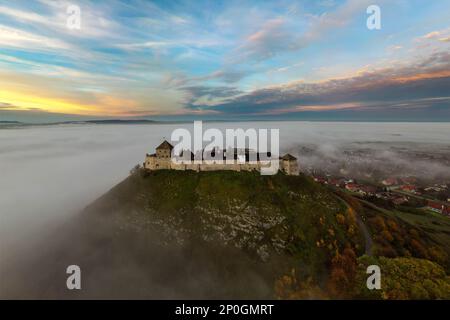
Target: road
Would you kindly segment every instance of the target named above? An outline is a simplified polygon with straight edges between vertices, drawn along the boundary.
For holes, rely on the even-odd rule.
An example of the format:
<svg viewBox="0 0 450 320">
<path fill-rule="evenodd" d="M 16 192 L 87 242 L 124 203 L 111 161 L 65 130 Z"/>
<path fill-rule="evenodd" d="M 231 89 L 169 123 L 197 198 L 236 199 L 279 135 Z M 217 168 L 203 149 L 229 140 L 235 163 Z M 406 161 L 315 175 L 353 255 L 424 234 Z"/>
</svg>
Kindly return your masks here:
<svg viewBox="0 0 450 320">
<path fill-rule="evenodd" d="M 365 241 L 365 254 L 369 256 L 372 256 L 373 252 L 373 241 L 370 233 L 359 213 L 354 210 L 346 201 L 337 195 L 336 196 L 337 198 L 345 204 L 348 209 L 349 210 L 354 213 L 355 218 L 361 233 L 362 233 Z"/>
<path fill-rule="evenodd" d="M 369 256 L 372 256 L 372 252 L 373 242 L 371 235 L 367 227 L 361 217 L 357 212 L 355 212 L 355 216 L 360 230 L 364 237 L 365 241 L 365 254 Z"/>
</svg>

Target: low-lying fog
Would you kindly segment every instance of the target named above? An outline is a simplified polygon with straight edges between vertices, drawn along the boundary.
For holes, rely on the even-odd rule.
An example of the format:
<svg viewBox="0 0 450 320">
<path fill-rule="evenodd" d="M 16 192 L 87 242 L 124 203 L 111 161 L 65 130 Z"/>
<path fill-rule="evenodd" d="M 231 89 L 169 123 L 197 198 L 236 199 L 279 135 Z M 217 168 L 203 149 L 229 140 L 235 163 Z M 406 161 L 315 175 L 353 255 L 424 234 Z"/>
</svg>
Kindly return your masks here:
<svg viewBox="0 0 450 320">
<path fill-rule="evenodd" d="M 169 139 L 173 130 L 180 127 L 193 128 L 191 124 L 116 125 L 63 125 L 14 128 L 0 128 L 0 297 L 2 277 L 7 277 L 2 270 L 4 265 L 13 263 L 29 250 L 31 243 L 69 217 L 79 211 L 126 177 L 133 166 L 144 161 L 145 153 L 151 153 L 164 137 Z M 428 177 L 432 176 L 450 180 L 450 123 L 368 123 L 294 122 L 253 122 L 231 123 L 205 123 L 203 127 L 232 128 L 280 128 L 281 153 L 288 152 L 298 156 L 301 168 L 305 170 L 319 169 L 325 167 L 334 170 L 341 168 L 343 159 L 352 162 L 346 166 L 347 169 L 376 166 L 390 174 L 393 169 Z"/>
</svg>

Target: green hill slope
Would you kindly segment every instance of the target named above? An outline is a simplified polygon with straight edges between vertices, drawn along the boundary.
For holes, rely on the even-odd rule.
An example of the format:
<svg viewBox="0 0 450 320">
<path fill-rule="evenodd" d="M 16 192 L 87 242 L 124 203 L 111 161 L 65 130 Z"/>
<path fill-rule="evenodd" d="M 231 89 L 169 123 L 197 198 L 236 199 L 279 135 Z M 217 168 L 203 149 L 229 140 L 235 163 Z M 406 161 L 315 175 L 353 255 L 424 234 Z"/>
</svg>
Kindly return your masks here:
<svg viewBox="0 0 450 320">
<path fill-rule="evenodd" d="M 232 270 L 242 274 L 251 269 L 267 288 L 264 297 L 273 297 L 273 289 L 276 279 L 294 268 L 300 272 L 302 277 L 311 277 L 323 283 L 329 273 L 329 266 L 333 255 L 347 247 L 360 254 L 365 249 L 353 214 L 334 194 L 305 176 L 288 176 L 281 174 L 273 176 L 262 176 L 258 173 L 225 171 L 207 172 L 176 171 L 164 170 L 153 172 L 138 170 L 89 207 L 85 212 L 91 226 L 94 216 L 100 220 L 94 224 L 102 225 L 108 221 L 108 230 L 117 230 L 114 236 L 118 239 L 127 234 L 152 237 L 151 243 L 162 248 L 175 246 L 194 255 L 190 257 L 207 265 L 213 260 L 213 272 L 229 282 L 240 286 L 241 278 L 226 272 Z M 245 292 L 244 297 L 258 297 L 255 293 Z M 97 236 L 99 232 L 96 228 L 90 236 Z M 235 259 L 238 254 L 239 262 Z"/>
<path fill-rule="evenodd" d="M 227 171 L 201 172 L 164 170 L 153 172 L 135 169 L 132 174 L 40 243 L 35 243 L 36 252 L 24 258 L 23 268 L 9 273 L 15 275 L 4 281 L 5 297 L 23 296 L 26 291 L 29 298 L 40 298 L 203 299 L 272 299 L 345 298 L 382 299 L 449 298 L 450 279 L 446 274 L 447 259 L 444 233 L 437 233 L 422 223 L 431 223 L 423 217 L 418 224 L 402 213 L 374 210 L 370 211 L 364 202 L 346 194 L 336 193 L 305 176 L 288 176 L 281 174 L 273 176 L 262 176 L 255 172 L 237 172 Z M 82 291 L 70 291 L 65 288 L 67 265 L 80 265 L 82 272 Z M 366 267 L 371 264 L 381 265 L 382 290 L 374 292 L 366 288 Z"/>
</svg>

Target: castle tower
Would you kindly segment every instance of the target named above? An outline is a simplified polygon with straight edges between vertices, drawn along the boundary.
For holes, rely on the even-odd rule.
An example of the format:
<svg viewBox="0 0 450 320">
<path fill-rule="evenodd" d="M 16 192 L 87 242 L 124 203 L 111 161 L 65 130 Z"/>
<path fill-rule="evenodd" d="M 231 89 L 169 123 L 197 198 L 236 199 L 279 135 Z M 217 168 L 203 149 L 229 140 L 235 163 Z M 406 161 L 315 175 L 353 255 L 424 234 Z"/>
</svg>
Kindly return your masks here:
<svg viewBox="0 0 450 320">
<path fill-rule="evenodd" d="M 171 152 L 174 147 L 168 142 L 165 139 L 156 149 L 156 154 L 147 154 L 146 159 L 144 163 L 144 168 L 149 170 L 170 169 L 171 167 Z"/>
<path fill-rule="evenodd" d="M 299 173 L 299 169 L 298 165 L 297 158 L 288 153 L 282 157 L 280 157 L 280 169 L 284 172 L 289 175 L 298 175 Z"/>
<path fill-rule="evenodd" d="M 166 140 L 164 140 L 156 149 L 156 157 L 162 159 L 170 159 L 171 157 L 171 153 L 174 147 Z"/>
</svg>

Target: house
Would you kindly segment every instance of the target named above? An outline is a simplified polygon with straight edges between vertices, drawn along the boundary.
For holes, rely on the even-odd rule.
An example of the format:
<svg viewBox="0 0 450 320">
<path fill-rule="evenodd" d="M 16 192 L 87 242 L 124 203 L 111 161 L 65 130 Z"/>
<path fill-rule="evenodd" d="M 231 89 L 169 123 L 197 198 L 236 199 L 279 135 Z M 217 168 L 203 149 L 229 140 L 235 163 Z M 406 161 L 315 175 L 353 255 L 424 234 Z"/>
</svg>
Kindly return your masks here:
<svg viewBox="0 0 450 320">
<path fill-rule="evenodd" d="M 418 189 L 416 186 L 412 185 L 402 185 L 400 188 L 402 191 L 416 194 L 419 194 Z"/>
<path fill-rule="evenodd" d="M 443 213 L 445 206 L 437 202 L 432 201 L 428 201 L 426 208 L 434 212 L 441 213 Z"/>
<path fill-rule="evenodd" d="M 424 190 L 428 192 L 432 191 L 433 192 L 440 192 L 444 190 L 442 187 L 436 185 L 434 186 L 426 187 Z"/>
<path fill-rule="evenodd" d="M 404 203 L 408 202 L 408 198 L 404 197 L 396 197 L 391 200 L 393 204 L 398 205 L 400 205 Z"/>
<path fill-rule="evenodd" d="M 364 195 L 371 196 L 375 195 L 377 190 L 375 187 L 371 186 L 360 186 L 359 188 L 359 192 Z"/>
<path fill-rule="evenodd" d="M 359 191 L 359 186 L 357 184 L 353 183 L 348 183 L 344 186 L 346 187 L 344 188 L 352 192 L 356 192 Z"/>
<path fill-rule="evenodd" d="M 396 185 L 398 184 L 398 180 L 397 179 L 393 177 L 389 177 L 389 178 L 382 180 L 382 182 L 381 183 L 386 186 L 391 186 Z"/>
</svg>

